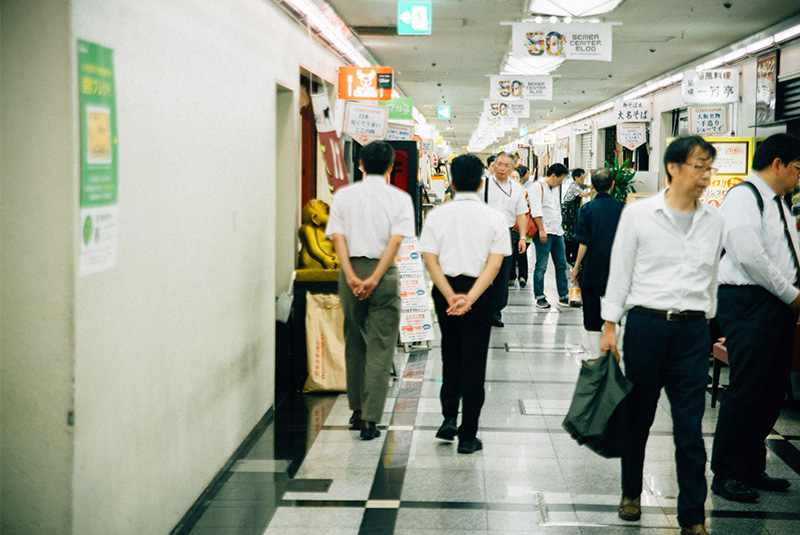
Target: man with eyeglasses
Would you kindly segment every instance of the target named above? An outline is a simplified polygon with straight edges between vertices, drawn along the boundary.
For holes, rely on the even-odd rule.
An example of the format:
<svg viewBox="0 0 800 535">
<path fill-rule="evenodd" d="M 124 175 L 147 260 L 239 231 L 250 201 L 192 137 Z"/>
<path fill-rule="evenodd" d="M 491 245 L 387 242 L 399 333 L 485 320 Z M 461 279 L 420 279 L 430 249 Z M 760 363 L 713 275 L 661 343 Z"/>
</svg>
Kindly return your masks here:
<svg viewBox="0 0 800 535">
<path fill-rule="evenodd" d="M 645 448 L 662 388 L 666 391 L 672 415 L 678 487 L 678 518 L 682 535 L 706 535 L 704 504 L 707 494 L 705 474 L 706 456 L 701 425 L 705 405 L 710 339 L 707 321 L 716 314 L 717 272 L 721 248 L 723 220 L 720 211 L 698 201 L 709 182 L 717 150 L 700 136 L 676 138 L 666 149 L 663 160 L 669 188 L 654 197 L 634 202 L 623 210 L 611 252 L 608 283 L 601 307 L 604 329 L 600 344 L 601 351 L 617 351 L 616 325 L 627 314 L 623 344 L 626 376 L 634 385 L 625 401 L 629 413 L 631 437 L 629 449 L 621 458 L 622 496 L 617 515 L 626 522 L 640 520 Z"/>
<path fill-rule="evenodd" d="M 526 237 L 512 228 L 516 224 L 518 229 L 527 229 L 526 215 L 528 208 L 521 185 L 517 181 L 509 179 L 513 169 L 513 156 L 505 152 L 500 152 L 494 161 L 494 172 L 486 178 L 484 189 L 484 201 L 491 207 L 502 213 L 509 230 L 509 237 L 511 244 L 511 251 L 517 251 L 523 255 L 526 250 Z M 513 255 L 505 257 L 499 271 L 492 284 L 494 291 L 494 301 L 492 323 L 492 327 L 503 327 L 502 312 L 508 301 L 508 286 L 513 258 Z"/>
<path fill-rule="evenodd" d="M 756 149 L 747 188 L 738 185 L 730 190 L 721 205 L 725 223 L 723 237 L 724 254 L 719 267 L 719 308 L 718 321 L 724 334 L 729 363 L 729 382 L 720 410 L 713 444 L 711 468 L 714 473 L 711 490 L 726 499 L 742 502 L 753 502 L 759 497 L 758 490 L 784 492 L 790 485 L 789 480 L 767 476 L 765 442 L 779 416 L 788 387 L 800 298 L 798 287 L 798 237 L 790 208 L 783 198 L 797 186 L 800 171 L 800 138 L 778 133 L 766 139 Z"/>
</svg>

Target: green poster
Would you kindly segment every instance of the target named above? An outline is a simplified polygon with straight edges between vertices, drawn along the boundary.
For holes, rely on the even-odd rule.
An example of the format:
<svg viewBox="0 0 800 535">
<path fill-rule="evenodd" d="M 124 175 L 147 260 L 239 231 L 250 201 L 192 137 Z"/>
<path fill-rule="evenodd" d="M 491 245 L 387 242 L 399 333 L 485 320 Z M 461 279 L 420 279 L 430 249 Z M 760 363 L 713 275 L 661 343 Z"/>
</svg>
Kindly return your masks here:
<svg viewBox="0 0 800 535">
<path fill-rule="evenodd" d="M 113 51 L 99 45 L 79 40 L 78 48 L 81 144 L 81 208 L 116 204 L 118 196 L 117 137 L 114 75 L 113 70 Z"/>
<path fill-rule="evenodd" d="M 409 97 L 403 97 L 399 98 L 394 98 L 388 101 L 380 101 L 378 105 L 390 107 L 388 120 L 401 119 L 413 120 L 413 107 L 414 105 L 413 98 Z"/>
<path fill-rule="evenodd" d="M 80 202 L 81 214 L 81 257 L 80 274 L 85 275 L 106 270 L 115 266 L 117 238 L 118 168 L 118 152 L 113 55 L 112 50 L 93 43 L 78 40 L 78 64 L 81 180 Z"/>
</svg>

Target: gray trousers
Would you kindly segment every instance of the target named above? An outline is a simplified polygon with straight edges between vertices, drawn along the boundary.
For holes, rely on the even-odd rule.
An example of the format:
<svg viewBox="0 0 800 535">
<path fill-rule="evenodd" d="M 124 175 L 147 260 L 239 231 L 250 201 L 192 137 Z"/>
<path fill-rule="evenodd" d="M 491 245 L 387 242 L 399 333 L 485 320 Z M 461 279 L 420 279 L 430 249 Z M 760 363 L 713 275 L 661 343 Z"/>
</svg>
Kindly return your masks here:
<svg viewBox="0 0 800 535">
<path fill-rule="evenodd" d="M 344 326 L 348 400 L 351 411 L 361 411 L 363 421 L 379 423 L 384 410 L 395 349 L 398 337 L 401 304 L 398 273 L 394 264 L 388 270 L 369 298 L 361 301 L 354 296 L 341 269 L 338 284 L 338 291 L 344 315 Z M 357 276 L 365 280 L 373 271 L 379 260 L 357 257 L 350 260 Z"/>
</svg>

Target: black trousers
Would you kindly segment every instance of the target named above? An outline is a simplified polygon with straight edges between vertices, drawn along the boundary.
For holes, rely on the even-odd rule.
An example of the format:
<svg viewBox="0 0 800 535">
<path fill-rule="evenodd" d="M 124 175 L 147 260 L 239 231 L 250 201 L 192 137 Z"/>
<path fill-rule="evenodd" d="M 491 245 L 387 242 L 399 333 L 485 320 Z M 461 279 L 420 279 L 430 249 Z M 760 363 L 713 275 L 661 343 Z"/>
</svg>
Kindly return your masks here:
<svg viewBox="0 0 800 535">
<path fill-rule="evenodd" d="M 590 331 L 601 332 L 603 328 L 604 322 L 601 316 L 601 298 L 605 292 L 605 287 L 588 286 L 581 289 L 583 321 L 585 330 Z"/>
<path fill-rule="evenodd" d="M 633 382 L 633 388 L 626 400 L 630 414 L 632 436 L 630 452 L 621 458 L 622 478 L 622 493 L 629 498 L 639 497 L 642 491 L 645 450 L 650 428 L 653 422 L 661 390 L 665 389 L 671 407 L 678 486 L 678 521 L 682 527 L 705 522 L 704 505 L 707 494 L 705 471 L 706 456 L 701 426 L 705 403 L 705 393 L 707 384 L 709 336 L 707 322 L 703 319 L 687 322 L 670 322 L 631 310 L 627 316 L 624 338 L 624 357 L 626 377 Z"/>
<path fill-rule="evenodd" d="M 516 280 L 517 278 L 527 280 L 528 278 L 529 266 L 527 254 L 528 250 L 523 253 L 518 252 L 517 240 L 520 238 L 519 233 L 512 232 L 512 253 L 513 259 L 511 264 L 509 280 L 510 281 Z M 517 271 L 520 273 L 518 278 Z"/>
<path fill-rule="evenodd" d="M 517 246 L 513 241 L 512 235 L 515 231 L 509 230 L 509 238 L 512 248 L 512 255 L 504 257 L 499 271 L 492 283 L 492 287 L 494 291 L 493 304 L 493 309 L 492 318 L 496 320 L 500 321 L 502 317 L 502 311 L 506 306 L 508 302 L 508 285 L 512 264 L 514 257 L 513 252 Z"/>
<path fill-rule="evenodd" d="M 457 418 L 460 400 L 462 405 L 462 419 L 458 434 L 460 440 L 473 440 L 477 432 L 480 413 L 485 397 L 484 385 L 492 315 L 492 287 L 488 288 L 473 305 L 470 311 L 462 316 L 449 316 L 446 312 L 448 305 L 446 300 L 439 290 L 434 286 L 433 293 L 434 304 L 442 335 L 443 380 L 440 395 L 443 417 L 448 418 Z M 447 277 L 450 284 L 456 293 L 467 293 L 474 283 L 475 278 L 465 276 Z"/>
<path fill-rule="evenodd" d="M 565 254 L 566 260 L 570 265 L 574 265 L 577 259 L 578 252 L 580 243 L 576 241 L 572 240 L 565 240 Z"/>
<path fill-rule="evenodd" d="M 715 475 L 727 478 L 745 480 L 766 471 L 766 447 L 764 441 L 771 432 L 781 410 L 788 387 L 794 344 L 795 326 L 798 316 L 782 301 L 760 286 L 735 286 L 721 285 L 718 292 L 718 320 L 726 339 L 725 343 L 728 353 L 730 379 L 719 412 L 713 445 L 711 468 Z"/>
</svg>

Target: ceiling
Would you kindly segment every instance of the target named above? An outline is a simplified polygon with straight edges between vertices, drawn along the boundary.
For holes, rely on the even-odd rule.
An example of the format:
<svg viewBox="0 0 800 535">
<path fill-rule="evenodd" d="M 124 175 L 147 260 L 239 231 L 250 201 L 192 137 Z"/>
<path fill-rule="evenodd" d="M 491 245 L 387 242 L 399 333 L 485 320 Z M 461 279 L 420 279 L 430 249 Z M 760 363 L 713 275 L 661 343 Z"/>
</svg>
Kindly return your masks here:
<svg viewBox="0 0 800 535">
<path fill-rule="evenodd" d="M 396 83 L 406 95 L 413 98 L 416 107 L 454 149 L 463 149 L 475 129 L 489 91 L 489 74 L 498 74 L 511 43 L 511 26 L 500 24 L 530 19 L 529 0 L 432 0 L 432 34 L 428 36 L 400 36 L 396 34 L 397 0 L 327 0 L 380 64 L 393 67 Z M 605 22 L 622 23 L 613 27 L 613 62 L 567 60 L 554 73 L 553 101 L 531 101 L 530 119 L 520 121 L 532 133 L 560 119 L 568 117 L 608 100 L 644 82 L 744 39 L 800 13 L 799 0 L 624 0 L 613 11 L 596 17 Z M 451 105 L 451 119 L 437 119 L 440 105 Z"/>
</svg>

